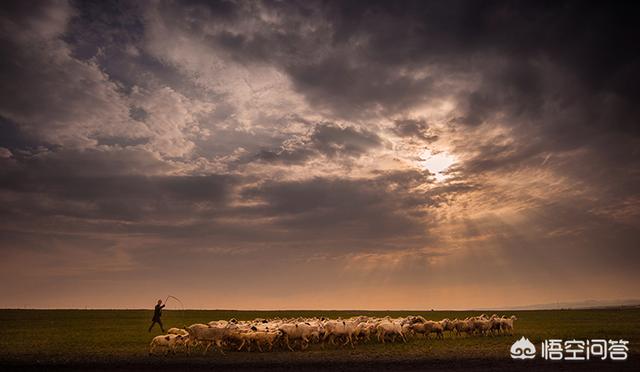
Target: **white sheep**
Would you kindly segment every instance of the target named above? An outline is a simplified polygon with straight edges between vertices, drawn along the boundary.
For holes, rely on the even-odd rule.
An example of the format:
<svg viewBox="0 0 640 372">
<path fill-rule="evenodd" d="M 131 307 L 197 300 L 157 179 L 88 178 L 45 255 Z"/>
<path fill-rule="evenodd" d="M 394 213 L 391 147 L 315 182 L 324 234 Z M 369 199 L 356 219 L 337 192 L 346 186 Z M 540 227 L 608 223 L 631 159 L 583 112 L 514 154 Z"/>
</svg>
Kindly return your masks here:
<svg viewBox="0 0 640 372">
<path fill-rule="evenodd" d="M 167 332 L 167 334 L 172 334 L 185 336 L 188 335 L 187 331 L 183 329 L 177 328 L 170 328 Z"/>
<path fill-rule="evenodd" d="M 264 347 L 268 347 L 268 351 L 272 351 L 275 342 L 284 334 L 280 331 L 263 331 L 255 329 L 247 333 L 248 347 L 248 351 L 251 351 L 252 344 L 255 344 L 260 352 L 262 352 Z"/>
<path fill-rule="evenodd" d="M 335 338 L 340 338 L 344 340 L 343 346 L 350 344 L 352 348 L 354 348 L 353 337 L 356 332 L 356 325 L 353 321 L 347 320 L 331 320 L 324 323 L 323 327 L 324 331 L 323 343 L 328 339 L 331 344 L 335 344 Z"/>
<path fill-rule="evenodd" d="M 181 335 L 171 334 L 155 336 L 151 341 L 150 346 L 149 355 L 153 355 L 157 348 L 165 348 L 165 354 L 169 354 L 170 352 L 175 354 L 176 348 L 177 345 L 184 344 L 185 340 L 185 336 Z"/>
<path fill-rule="evenodd" d="M 378 333 L 378 340 L 384 344 L 387 336 L 392 336 L 392 342 L 394 342 L 397 336 L 400 336 L 402 340 L 406 343 L 407 341 L 405 336 L 402 330 L 402 326 L 399 324 L 391 322 L 386 319 L 378 324 L 376 328 Z"/>
<path fill-rule="evenodd" d="M 290 344 L 290 341 L 300 340 L 301 347 L 304 351 L 308 346 L 310 341 L 314 339 L 319 339 L 320 332 L 319 327 L 315 326 L 305 323 L 297 323 L 293 324 L 289 323 L 290 324 L 282 324 L 277 328 L 282 332 L 285 344 L 292 352 L 293 350 Z"/>
<path fill-rule="evenodd" d="M 206 345 L 206 346 L 203 352 L 203 356 L 214 343 L 220 353 L 224 354 L 223 347 L 222 349 L 224 337 L 230 332 L 227 328 L 215 327 L 211 327 L 207 325 L 195 324 L 185 328 L 189 335 L 189 339 L 196 342 L 200 342 Z"/>
<path fill-rule="evenodd" d="M 510 316 L 512 317 L 506 318 L 504 316 L 501 318 L 499 318 L 500 330 L 503 332 L 507 333 L 512 334 L 514 327 L 514 321 L 518 318 L 514 315 Z"/>
</svg>

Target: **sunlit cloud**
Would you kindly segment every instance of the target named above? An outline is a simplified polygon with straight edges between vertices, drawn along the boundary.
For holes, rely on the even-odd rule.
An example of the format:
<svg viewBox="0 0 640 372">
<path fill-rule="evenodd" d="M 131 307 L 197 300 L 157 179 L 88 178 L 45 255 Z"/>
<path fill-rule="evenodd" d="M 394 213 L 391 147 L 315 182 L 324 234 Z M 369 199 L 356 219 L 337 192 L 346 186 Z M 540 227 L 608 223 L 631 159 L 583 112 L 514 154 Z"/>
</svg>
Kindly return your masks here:
<svg viewBox="0 0 640 372">
<path fill-rule="evenodd" d="M 451 155 L 444 151 L 438 152 L 433 152 L 429 150 L 425 150 L 420 156 L 421 159 L 420 164 L 423 168 L 430 171 L 438 181 L 445 181 L 448 177 L 446 172 L 452 165 L 456 163 L 455 157 Z"/>
</svg>

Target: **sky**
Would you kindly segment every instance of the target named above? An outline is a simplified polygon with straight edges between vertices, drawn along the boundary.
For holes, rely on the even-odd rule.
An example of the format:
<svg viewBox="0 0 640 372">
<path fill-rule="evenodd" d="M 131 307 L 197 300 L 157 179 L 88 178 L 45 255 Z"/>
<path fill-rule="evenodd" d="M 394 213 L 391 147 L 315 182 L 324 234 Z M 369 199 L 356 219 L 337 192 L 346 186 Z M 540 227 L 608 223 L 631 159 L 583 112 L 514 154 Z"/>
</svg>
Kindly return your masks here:
<svg viewBox="0 0 640 372">
<path fill-rule="evenodd" d="M 170 294 L 180 298 L 187 308 L 256 309 L 465 309 L 576 301 L 640 298 L 640 54 L 637 47 L 640 34 L 632 4 L 618 2 L 550 1 L 2 1 L 0 14 L 0 307 L 71 308 L 145 308 Z"/>
</svg>

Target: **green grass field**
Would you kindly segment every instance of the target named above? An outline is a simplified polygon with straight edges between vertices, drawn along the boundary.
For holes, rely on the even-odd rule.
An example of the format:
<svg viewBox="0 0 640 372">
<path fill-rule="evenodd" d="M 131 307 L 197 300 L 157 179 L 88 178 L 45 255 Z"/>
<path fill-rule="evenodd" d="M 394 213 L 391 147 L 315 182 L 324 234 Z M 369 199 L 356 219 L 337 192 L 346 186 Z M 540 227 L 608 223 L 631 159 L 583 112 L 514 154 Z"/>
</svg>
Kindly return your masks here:
<svg viewBox="0 0 640 372">
<path fill-rule="evenodd" d="M 570 339 L 590 339 L 594 338 L 623 339 L 630 341 L 630 358 L 636 358 L 640 353 L 640 309 L 596 310 L 521 311 L 502 313 L 518 315 L 514 336 L 447 338 L 442 340 L 415 338 L 406 343 L 382 344 L 373 343 L 357 345 L 355 349 L 345 348 L 331 348 L 322 351 L 317 345 L 304 352 L 277 351 L 266 353 L 230 352 L 224 356 L 213 352 L 206 356 L 197 355 L 187 356 L 151 357 L 147 356 L 149 340 L 160 332 L 157 327 L 151 334 L 147 332 L 152 312 L 143 310 L 0 310 L 0 363 L 57 363 L 122 361 L 141 363 L 162 360 L 221 360 L 225 363 L 246 362 L 265 363 L 283 361 L 370 361 L 396 359 L 452 359 L 479 358 L 508 359 L 510 345 L 523 334 L 538 346 L 542 340 L 551 338 Z M 425 312 L 305 311 L 201 311 L 197 310 L 177 311 L 163 311 L 165 327 L 230 318 L 244 319 L 303 316 L 348 317 L 355 315 L 402 316 L 411 314 L 422 315 L 428 319 L 457 318 L 480 314 L 477 312 Z"/>
</svg>

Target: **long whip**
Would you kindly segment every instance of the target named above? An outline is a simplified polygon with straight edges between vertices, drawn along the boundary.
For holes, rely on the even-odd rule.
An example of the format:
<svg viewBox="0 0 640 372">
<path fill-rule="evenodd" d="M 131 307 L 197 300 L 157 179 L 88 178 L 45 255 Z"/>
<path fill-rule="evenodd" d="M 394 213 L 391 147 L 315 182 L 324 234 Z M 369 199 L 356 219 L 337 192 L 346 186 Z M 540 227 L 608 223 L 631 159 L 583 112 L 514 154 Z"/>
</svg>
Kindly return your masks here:
<svg viewBox="0 0 640 372">
<path fill-rule="evenodd" d="M 181 306 L 181 313 L 182 321 L 184 324 L 185 316 L 185 309 L 183 304 L 181 300 L 178 298 L 174 296 L 170 295 L 169 294 L 165 300 L 165 305 L 169 298 L 171 298 L 177 301 Z"/>
</svg>

